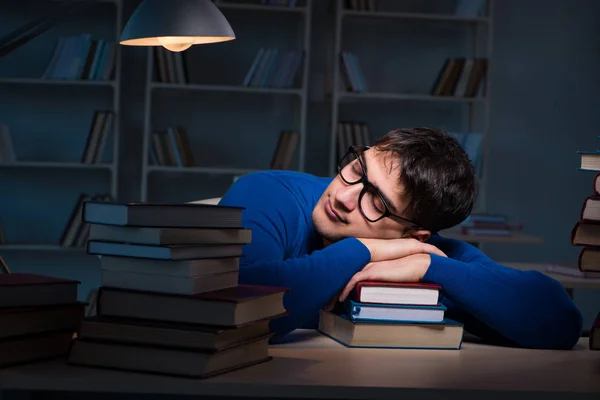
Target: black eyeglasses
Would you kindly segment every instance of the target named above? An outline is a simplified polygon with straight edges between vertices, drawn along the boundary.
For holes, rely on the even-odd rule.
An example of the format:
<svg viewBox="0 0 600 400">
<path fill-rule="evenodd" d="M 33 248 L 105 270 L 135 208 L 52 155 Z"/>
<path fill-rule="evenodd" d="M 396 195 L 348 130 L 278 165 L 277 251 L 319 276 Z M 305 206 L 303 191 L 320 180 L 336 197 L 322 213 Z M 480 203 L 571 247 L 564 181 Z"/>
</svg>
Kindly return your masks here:
<svg viewBox="0 0 600 400">
<path fill-rule="evenodd" d="M 364 151 L 369 149 L 371 146 L 351 146 L 338 163 L 338 172 L 343 181 L 349 185 L 362 183 L 364 186 L 359 195 L 359 210 L 366 219 L 371 222 L 376 222 L 386 217 L 391 218 L 398 222 L 407 222 L 413 225 L 413 227 L 420 227 L 420 224 L 406 218 L 393 214 L 390 210 L 386 200 L 379 190 L 371 183 L 368 180 L 365 166 L 360 157 Z"/>
</svg>

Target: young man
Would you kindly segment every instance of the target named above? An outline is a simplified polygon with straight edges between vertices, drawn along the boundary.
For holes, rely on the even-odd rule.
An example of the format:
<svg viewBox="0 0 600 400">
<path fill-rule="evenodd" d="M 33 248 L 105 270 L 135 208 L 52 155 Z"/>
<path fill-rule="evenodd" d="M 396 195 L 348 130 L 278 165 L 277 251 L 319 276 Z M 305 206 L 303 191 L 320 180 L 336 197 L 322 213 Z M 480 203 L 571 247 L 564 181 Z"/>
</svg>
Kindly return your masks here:
<svg viewBox="0 0 600 400">
<path fill-rule="evenodd" d="M 272 321 L 271 328 L 279 338 L 297 328 L 315 328 L 318 321 L 318 310 L 346 298 L 357 281 L 376 280 L 396 282 L 431 282 L 442 286 L 441 302 L 447 307 L 447 316 L 463 323 L 467 331 L 491 343 L 537 348 L 571 349 L 578 340 L 582 327 L 582 316 L 558 281 L 538 272 L 515 270 L 494 262 L 473 246 L 460 241 L 441 237 L 437 232 L 461 223 L 472 210 L 477 191 L 472 164 L 456 140 L 441 130 L 425 128 L 392 130 L 377 141 L 374 147 L 352 147 L 339 163 L 338 174 L 334 179 L 287 171 L 269 171 L 250 174 L 239 179 L 222 198 L 220 205 L 244 206 L 243 223 L 253 234 L 252 243 L 245 246 L 240 271 L 240 283 L 290 287 L 283 300 L 290 315 Z"/>
</svg>

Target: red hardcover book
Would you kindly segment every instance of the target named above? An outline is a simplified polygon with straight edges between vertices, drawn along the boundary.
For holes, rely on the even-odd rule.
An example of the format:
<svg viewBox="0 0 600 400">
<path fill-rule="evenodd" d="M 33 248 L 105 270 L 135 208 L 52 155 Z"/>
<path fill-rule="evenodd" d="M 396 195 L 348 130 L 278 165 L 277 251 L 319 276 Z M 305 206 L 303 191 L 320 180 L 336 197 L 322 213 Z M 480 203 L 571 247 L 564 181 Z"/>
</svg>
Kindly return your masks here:
<svg viewBox="0 0 600 400">
<path fill-rule="evenodd" d="M 438 305 L 440 285 L 428 283 L 398 283 L 371 281 L 363 281 L 357 283 L 353 291 L 353 299 L 358 302 L 367 303 L 394 304 L 417 305 Z"/>
</svg>

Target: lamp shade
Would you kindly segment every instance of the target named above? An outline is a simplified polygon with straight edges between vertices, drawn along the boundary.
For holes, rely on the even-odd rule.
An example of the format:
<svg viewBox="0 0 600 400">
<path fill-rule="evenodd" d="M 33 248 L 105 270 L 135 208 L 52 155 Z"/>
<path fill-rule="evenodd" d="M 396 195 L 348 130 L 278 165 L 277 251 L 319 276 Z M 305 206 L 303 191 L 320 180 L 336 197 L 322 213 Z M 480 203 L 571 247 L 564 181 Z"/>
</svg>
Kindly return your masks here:
<svg viewBox="0 0 600 400">
<path fill-rule="evenodd" d="M 162 46 L 172 51 L 182 51 L 195 44 L 216 43 L 235 39 L 235 35 L 230 25 L 219 9 L 209 0 L 145 0 L 136 8 L 123 30 L 119 44 L 131 46 Z"/>
</svg>

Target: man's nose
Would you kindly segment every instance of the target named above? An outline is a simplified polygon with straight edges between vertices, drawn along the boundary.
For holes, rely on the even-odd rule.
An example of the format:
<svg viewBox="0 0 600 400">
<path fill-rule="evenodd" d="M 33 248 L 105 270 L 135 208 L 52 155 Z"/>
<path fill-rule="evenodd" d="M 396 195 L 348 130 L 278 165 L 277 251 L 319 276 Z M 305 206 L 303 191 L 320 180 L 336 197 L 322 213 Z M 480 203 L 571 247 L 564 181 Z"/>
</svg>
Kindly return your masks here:
<svg viewBox="0 0 600 400">
<path fill-rule="evenodd" d="M 356 184 L 352 185 L 345 185 L 341 187 L 336 191 L 335 200 L 337 205 L 343 207 L 344 210 L 349 212 L 353 210 L 357 207 L 359 196 L 363 186 L 362 184 Z"/>
</svg>

